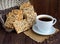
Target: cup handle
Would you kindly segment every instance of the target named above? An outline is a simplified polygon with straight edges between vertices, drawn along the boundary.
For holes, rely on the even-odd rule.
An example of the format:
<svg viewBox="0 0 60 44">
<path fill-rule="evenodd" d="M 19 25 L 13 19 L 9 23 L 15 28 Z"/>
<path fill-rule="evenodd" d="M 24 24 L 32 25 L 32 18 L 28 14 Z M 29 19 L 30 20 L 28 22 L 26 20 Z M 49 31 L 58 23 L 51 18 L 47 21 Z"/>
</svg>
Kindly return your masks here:
<svg viewBox="0 0 60 44">
<path fill-rule="evenodd" d="M 57 19 L 55 18 L 53 18 L 53 26 L 57 21 Z"/>
</svg>

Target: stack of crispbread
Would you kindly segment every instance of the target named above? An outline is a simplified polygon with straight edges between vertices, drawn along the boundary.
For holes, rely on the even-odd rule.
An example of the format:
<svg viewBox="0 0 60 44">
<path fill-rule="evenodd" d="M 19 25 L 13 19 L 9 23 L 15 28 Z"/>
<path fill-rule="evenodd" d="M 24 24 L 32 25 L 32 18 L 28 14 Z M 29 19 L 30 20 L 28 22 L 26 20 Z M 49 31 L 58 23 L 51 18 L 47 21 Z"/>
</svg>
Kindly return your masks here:
<svg viewBox="0 0 60 44">
<path fill-rule="evenodd" d="M 10 14 L 6 15 L 7 18 L 4 25 L 7 29 L 8 28 L 7 30 L 11 29 L 9 30 L 11 30 L 15 29 L 18 34 L 29 29 L 31 26 L 32 28 L 32 26 L 35 22 L 36 17 L 37 15 L 35 11 L 34 10 L 33 5 L 30 4 L 30 2 L 27 2 L 23 3 L 20 7 L 20 9 L 11 10 L 13 11 L 8 13 Z"/>
</svg>

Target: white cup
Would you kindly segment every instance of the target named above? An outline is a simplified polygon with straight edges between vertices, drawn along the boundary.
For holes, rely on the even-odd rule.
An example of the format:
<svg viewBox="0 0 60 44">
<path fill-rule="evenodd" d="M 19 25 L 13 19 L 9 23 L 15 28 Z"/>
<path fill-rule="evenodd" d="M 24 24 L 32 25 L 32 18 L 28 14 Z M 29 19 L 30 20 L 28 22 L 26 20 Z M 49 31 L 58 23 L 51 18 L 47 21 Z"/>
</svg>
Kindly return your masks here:
<svg viewBox="0 0 60 44">
<path fill-rule="evenodd" d="M 52 17 L 52 16 L 44 14 L 40 15 L 39 14 L 36 18 L 36 26 L 38 27 L 39 31 L 44 32 L 49 32 L 51 30 L 51 26 L 52 28 L 53 26 L 57 21 L 57 19 Z M 44 18 L 42 17 L 47 17 L 53 19 L 50 21 L 44 21 L 38 19 L 40 18 Z"/>
</svg>

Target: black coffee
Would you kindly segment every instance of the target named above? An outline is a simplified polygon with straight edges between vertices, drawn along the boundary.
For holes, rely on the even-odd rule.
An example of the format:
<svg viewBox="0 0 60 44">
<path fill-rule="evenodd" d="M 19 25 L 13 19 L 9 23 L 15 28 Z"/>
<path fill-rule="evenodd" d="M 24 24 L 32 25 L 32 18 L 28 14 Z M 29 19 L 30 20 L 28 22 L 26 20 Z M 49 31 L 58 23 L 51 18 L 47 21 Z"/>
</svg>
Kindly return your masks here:
<svg viewBox="0 0 60 44">
<path fill-rule="evenodd" d="M 46 17 L 41 17 L 43 18 L 39 18 L 39 20 L 44 21 L 51 21 L 53 19 Z"/>
</svg>

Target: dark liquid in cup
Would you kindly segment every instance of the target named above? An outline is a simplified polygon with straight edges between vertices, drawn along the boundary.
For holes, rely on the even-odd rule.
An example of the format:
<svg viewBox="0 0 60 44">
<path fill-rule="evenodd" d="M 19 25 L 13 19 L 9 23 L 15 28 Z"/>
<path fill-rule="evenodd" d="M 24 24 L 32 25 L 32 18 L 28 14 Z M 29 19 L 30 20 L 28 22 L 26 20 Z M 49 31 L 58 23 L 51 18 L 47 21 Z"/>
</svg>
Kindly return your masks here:
<svg viewBox="0 0 60 44">
<path fill-rule="evenodd" d="M 39 20 L 44 21 L 51 21 L 53 19 L 46 17 L 41 17 L 43 18 L 39 18 Z"/>
</svg>

